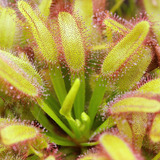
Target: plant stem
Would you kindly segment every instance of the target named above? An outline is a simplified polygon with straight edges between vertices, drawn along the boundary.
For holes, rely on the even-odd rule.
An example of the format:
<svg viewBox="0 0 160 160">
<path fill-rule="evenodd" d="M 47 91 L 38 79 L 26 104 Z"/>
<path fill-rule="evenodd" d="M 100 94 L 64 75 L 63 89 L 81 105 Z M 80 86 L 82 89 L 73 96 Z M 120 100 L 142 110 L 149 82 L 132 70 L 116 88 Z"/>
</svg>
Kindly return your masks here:
<svg viewBox="0 0 160 160">
<path fill-rule="evenodd" d="M 45 133 L 49 139 L 58 145 L 67 146 L 74 146 L 77 145 L 65 137 L 59 136 L 57 134 L 48 132 L 46 133 Z"/>
<path fill-rule="evenodd" d="M 65 98 L 67 94 L 67 92 L 65 86 L 64 80 L 61 72 L 61 68 L 59 64 L 56 64 L 58 65 L 51 67 L 50 65 L 50 75 L 52 83 L 58 99 L 61 105 L 62 105 Z"/>
<path fill-rule="evenodd" d="M 58 124 L 70 137 L 75 138 L 74 134 L 70 131 L 66 125 L 60 120 L 50 107 L 45 103 L 44 102 L 42 99 L 38 98 L 37 97 L 37 101 L 40 106 L 42 109 L 43 110 Z"/>
<path fill-rule="evenodd" d="M 99 141 L 95 141 L 97 142 L 91 142 L 85 143 L 81 143 L 81 146 L 86 147 L 90 147 L 95 146 L 99 144 Z"/>
<path fill-rule="evenodd" d="M 100 77 L 97 82 L 94 90 L 89 104 L 88 113 L 89 116 L 91 121 L 90 126 L 91 129 L 93 122 L 98 110 L 98 108 L 100 105 L 103 99 L 106 89 L 106 80 L 101 77 Z"/>
<path fill-rule="evenodd" d="M 118 9 L 119 9 L 121 5 L 124 1 L 125 0 L 118 0 L 115 5 L 111 8 L 110 12 L 113 13 Z"/>
</svg>

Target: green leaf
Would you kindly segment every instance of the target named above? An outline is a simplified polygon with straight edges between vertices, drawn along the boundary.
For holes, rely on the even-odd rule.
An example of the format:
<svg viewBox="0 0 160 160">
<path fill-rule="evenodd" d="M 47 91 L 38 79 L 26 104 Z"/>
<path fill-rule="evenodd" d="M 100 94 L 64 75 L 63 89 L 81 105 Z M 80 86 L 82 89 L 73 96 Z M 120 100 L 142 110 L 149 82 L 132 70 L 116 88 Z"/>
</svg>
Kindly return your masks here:
<svg viewBox="0 0 160 160">
<path fill-rule="evenodd" d="M 95 87 L 90 101 L 88 110 L 88 114 L 90 118 L 91 121 L 90 126 L 91 128 L 93 123 L 93 122 L 98 110 L 98 108 L 102 102 L 106 89 L 106 84 L 107 84 L 106 80 L 102 77 L 99 77 Z"/>
<path fill-rule="evenodd" d="M 110 42 L 113 42 L 113 38 L 115 33 L 118 35 L 124 35 L 130 31 L 131 30 L 127 28 L 123 25 L 114 20 L 108 16 L 107 17 L 103 22 L 106 26 L 106 32 L 107 40 L 109 43 L 110 45 Z"/>
<path fill-rule="evenodd" d="M 125 1 L 123 0 L 118 0 L 114 6 L 110 9 L 110 12 L 113 13 L 119 8 L 120 8 L 121 4 Z"/>
<path fill-rule="evenodd" d="M 9 8 L 1 8 L 0 15 L 0 38 L 1 36 L 0 41 L 0 45 L 1 49 L 3 48 L 8 49 L 12 48 L 13 45 L 15 41 L 15 34 L 17 30 L 16 29 L 17 23 L 16 25 L 17 20 L 18 20 L 16 16 L 16 12 L 13 9 Z"/>
<path fill-rule="evenodd" d="M 42 110 L 41 111 L 41 107 L 40 109 L 39 106 L 35 104 L 32 108 L 31 106 L 31 109 L 30 109 L 33 115 L 40 124 L 44 126 L 42 127 L 45 127 L 48 131 L 53 132 L 54 132 L 54 126 L 52 125 L 44 114 Z"/>
<path fill-rule="evenodd" d="M 101 71 L 104 76 L 110 76 L 115 73 L 118 69 L 120 69 L 130 56 L 132 56 L 137 50 L 145 39 L 149 31 L 150 26 L 148 21 L 142 21 L 138 23 L 131 32 L 126 35 L 109 53 L 105 59 L 102 66 L 102 70 Z"/>
<path fill-rule="evenodd" d="M 78 91 L 80 86 L 80 79 L 77 78 L 73 84 L 69 92 L 66 97 L 60 110 L 60 114 L 64 116 L 68 121 L 77 138 L 81 136 L 80 131 L 80 129 L 78 127 L 76 122 L 72 117 L 71 113 L 73 105 L 74 102 Z"/>
<path fill-rule="evenodd" d="M 157 114 L 154 119 L 152 125 L 150 132 L 150 137 L 152 141 L 156 143 L 156 142 L 160 142 L 160 126 L 159 128 L 160 120 L 160 114 Z"/>
<path fill-rule="evenodd" d="M 46 158 L 44 159 L 47 160 L 56 160 L 54 156 L 51 155 Z"/>
<path fill-rule="evenodd" d="M 41 12 L 44 16 L 48 17 L 50 13 L 50 9 L 52 2 L 52 0 L 42 0 L 39 6 L 39 8 Z"/>
<path fill-rule="evenodd" d="M 106 25 L 106 29 L 109 30 L 110 30 L 114 33 L 118 33 L 122 35 L 124 35 L 131 30 L 127 28 L 123 25 L 114 20 L 109 17 L 108 17 L 102 22 Z"/>
<path fill-rule="evenodd" d="M 65 86 L 64 80 L 62 75 L 61 68 L 59 64 L 55 65 L 57 66 L 50 66 L 50 76 L 54 89 L 56 93 L 56 95 L 61 105 L 62 105 L 67 94 L 67 92 Z"/>
<path fill-rule="evenodd" d="M 132 116 L 132 128 L 134 141 L 134 145 L 137 149 L 138 150 L 140 151 L 141 147 L 142 147 L 143 139 L 146 133 L 147 123 L 147 118 L 148 118 L 146 113 L 133 113 Z"/>
<path fill-rule="evenodd" d="M 60 12 L 58 16 L 58 21 L 59 23 L 61 36 L 63 48 L 64 48 L 64 52 L 66 61 L 69 66 L 71 70 L 71 71 L 78 72 L 82 69 L 84 68 L 85 62 L 85 54 L 83 46 L 82 38 L 80 32 L 76 23 L 73 17 L 69 13 L 65 12 Z"/>
<path fill-rule="evenodd" d="M 11 124 L 13 125 L 9 125 L 4 127 L 0 129 L 0 133 L 1 141 L 4 145 L 13 145 L 18 143 L 21 142 L 33 139 L 34 138 L 36 138 L 39 133 L 39 131 L 34 127 L 25 125 Z"/>
<path fill-rule="evenodd" d="M 153 160 L 159 160 L 160 158 L 160 152 L 152 159 Z"/>
<path fill-rule="evenodd" d="M 42 99 L 38 98 L 37 97 L 37 101 L 39 105 L 42 109 L 43 111 L 44 109 L 44 113 L 45 111 L 47 115 L 48 114 L 59 126 L 60 127 L 69 135 L 73 138 L 74 138 L 74 135 L 73 134 L 68 128 L 61 120 L 54 112 L 50 107 L 50 106 L 47 105 Z"/>
<path fill-rule="evenodd" d="M 105 158 L 107 157 L 105 155 L 101 155 L 94 153 L 93 154 L 91 153 L 86 155 L 83 157 L 79 159 L 82 160 L 109 160 Z"/>
<path fill-rule="evenodd" d="M 159 78 L 152 80 L 146 83 L 137 90 L 143 93 L 149 93 L 156 94 L 160 94 L 160 91 L 158 86 L 160 86 L 160 78 Z"/>
<path fill-rule="evenodd" d="M 106 120 L 93 132 L 90 137 L 91 138 L 98 134 L 99 133 L 103 132 L 103 131 L 108 129 L 116 125 L 116 123 L 114 119 L 110 116 L 111 117 L 106 118 L 108 119 Z"/>
<path fill-rule="evenodd" d="M 81 124 L 80 129 L 84 136 L 88 138 L 90 133 L 90 118 L 84 111 L 81 115 L 82 126 Z"/>
<path fill-rule="evenodd" d="M 95 146 L 99 144 L 99 141 L 97 141 L 93 142 L 81 143 L 81 146 L 88 147 Z"/>
<path fill-rule="evenodd" d="M 7 149 L 4 145 L 0 144 L 0 154 L 6 150 Z"/>
<path fill-rule="evenodd" d="M 42 57 L 40 58 L 44 58 L 47 62 L 51 62 L 55 64 L 58 60 L 57 55 L 57 50 L 56 45 L 54 41 L 53 37 L 51 33 L 48 29 L 44 23 L 34 11 L 28 3 L 22 0 L 21 0 L 19 1 L 18 2 L 18 7 L 20 11 L 24 16 L 27 20 L 28 24 L 29 24 L 33 35 L 35 39 L 38 46 L 39 51 L 38 52 Z"/>
<path fill-rule="evenodd" d="M 112 160 L 123 160 L 127 159 L 132 160 L 137 160 L 136 155 L 135 156 L 133 152 L 126 142 L 117 136 L 115 135 L 111 135 L 106 133 L 106 134 L 101 135 L 99 140 L 104 150 L 109 156 Z"/>
<path fill-rule="evenodd" d="M 84 24 L 85 22 L 85 25 L 89 30 L 90 31 L 92 27 L 93 21 L 93 4 L 92 0 L 75 0 L 74 5 L 74 10 L 73 8 L 74 12 L 74 15 L 78 18 L 76 19 L 80 18 L 83 22 Z"/>
<path fill-rule="evenodd" d="M 37 97 L 41 94 L 43 87 L 43 82 L 40 76 L 36 71 L 31 64 L 26 62 L 11 54 L 11 53 L 0 50 L 0 76 L 2 80 L 6 83 L 10 85 L 9 91 L 11 91 L 15 88 L 16 89 L 21 93 L 32 97 Z"/>
<path fill-rule="evenodd" d="M 144 5 L 149 17 L 150 21 L 151 21 L 153 26 L 152 27 L 157 39 L 160 45 L 160 32 L 159 27 L 160 29 L 159 25 L 160 27 L 160 16 L 159 18 L 160 10 L 160 1 L 158 0 L 151 0 L 153 1 L 149 0 L 143 0 Z"/>
<path fill-rule="evenodd" d="M 116 117 L 115 122 L 116 120 L 117 127 L 119 131 L 120 134 L 127 139 L 128 142 L 132 143 L 133 133 L 132 135 L 132 130 L 126 118 L 124 118 L 126 117 L 122 115 L 121 117 Z"/>
<path fill-rule="evenodd" d="M 149 99 L 142 97 L 127 97 L 129 98 L 125 98 L 121 100 L 110 106 L 111 112 L 113 114 L 127 113 L 134 112 L 153 113 L 155 113 L 160 111 L 160 105 L 159 101 L 156 101 L 158 100 L 147 98 Z"/>
<path fill-rule="evenodd" d="M 58 145 L 67 146 L 75 146 L 76 144 L 70 140 L 68 139 L 67 138 L 67 137 L 60 136 L 55 133 L 56 132 L 50 133 L 52 132 L 47 132 L 45 133 L 47 137 L 47 139 L 48 137 L 50 141 L 52 141 Z"/>
<path fill-rule="evenodd" d="M 43 154 L 39 151 L 38 151 L 33 147 L 30 145 L 29 144 L 30 151 L 29 152 L 30 154 L 34 154 L 41 158 L 43 157 Z"/>
<path fill-rule="evenodd" d="M 120 71 L 119 75 L 112 81 L 115 81 L 117 87 L 119 91 L 127 91 L 131 89 L 132 89 L 133 86 L 137 84 L 136 83 L 140 81 L 143 75 L 147 69 L 152 60 L 151 50 L 148 48 L 139 48 L 139 49 L 136 54 L 134 54 L 131 58 L 128 63 L 126 63 L 124 68 Z"/>
</svg>

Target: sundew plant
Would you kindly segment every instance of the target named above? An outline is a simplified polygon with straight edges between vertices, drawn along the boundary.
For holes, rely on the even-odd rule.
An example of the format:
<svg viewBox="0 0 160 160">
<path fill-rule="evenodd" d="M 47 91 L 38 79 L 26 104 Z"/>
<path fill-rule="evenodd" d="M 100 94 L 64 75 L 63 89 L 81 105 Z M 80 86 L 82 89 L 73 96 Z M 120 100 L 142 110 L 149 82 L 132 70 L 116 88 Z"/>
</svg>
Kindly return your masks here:
<svg viewBox="0 0 160 160">
<path fill-rule="evenodd" d="M 0 0 L 0 7 L 0 120 L 0 159 L 5 160 L 146 160 L 160 160 L 160 45 L 160 0 L 143 0 L 135 2 L 134 0 L 96 0 L 17 0 L 13 1 L 9 0 Z"/>
</svg>

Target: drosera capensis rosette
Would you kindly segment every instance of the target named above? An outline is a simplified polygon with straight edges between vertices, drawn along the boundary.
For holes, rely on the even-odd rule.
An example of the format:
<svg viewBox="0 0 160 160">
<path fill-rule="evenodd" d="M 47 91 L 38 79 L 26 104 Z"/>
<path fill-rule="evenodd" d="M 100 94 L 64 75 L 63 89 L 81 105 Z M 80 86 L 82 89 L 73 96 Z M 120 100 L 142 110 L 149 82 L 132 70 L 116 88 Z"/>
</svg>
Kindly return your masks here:
<svg viewBox="0 0 160 160">
<path fill-rule="evenodd" d="M 25 159 L 51 159 L 55 160 L 64 159 L 78 159 L 82 160 L 93 159 L 103 160 L 108 159 L 118 160 L 125 159 L 143 159 L 141 153 L 145 147 L 153 152 L 152 148 L 147 148 L 143 142 L 146 136 L 151 142 L 155 143 L 160 141 L 158 128 L 160 107 L 159 96 L 159 80 L 158 71 L 156 79 L 148 72 L 148 66 L 153 63 L 154 48 L 159 46 L 153 34 L 157 32 L 154 27 L 156 25 L 149 17 L 150 21 L 142 15 L 138 18 L 132 21 L 122 20 L 110 12 L 111 11 L 123 14 L 122 8 L 125 8 L 126 2 L 121 1 L 117 1 L 109 11 L 103 11 L 105 4 L 104 0 L 100 2 L 92 0 L 62 0 L 58 1 L 46 0 L 27 1 L 23 0 L 17 0 L 13 8 L 11 5 L 0 5 L 0 33 L 1 37 L 0 44 L 0 65 L 1 97 L 0 111 L 3 111 L 3 116 L 11 113 L 8 108 L 13 108 L 15 111 L 12 116 L 18 112 L 23 118 L 25 113 L 19 110 L 17 106 L 22 107 L 32 116 L 31 120 L 36 119 L 30 126 L 30 122 L 21 121 L 17 122 L 4 118 L 0 118 L 0 155 L 10 151 L 10 156 Z M 151 80 L 146 82 L 141 86 L 137 88 L 138 82 L 142 82 L 148 74 L 151 76 Z M 148 5 L 149 1 L 144 0 L 147 12 L 150 12 Z M 49 142 L 57 144 L 61 154 L 57 153 L 57 147 Z M 31 102 L 27 107 L 22 103 L 27 101 Z M 154 47 L 148 43 L 154 39 Z M 21 37 L 17 42 L 16 37 L 17 34 Z M 8 103 L 8 101 L 13 98 L 17 99 Z M 160 156 L 154 152 L 154 156 Z M 97 9 L 98 5 L 102 8 Z M 10 32 L 8 30 L 11 25 Z"/>
</svg>

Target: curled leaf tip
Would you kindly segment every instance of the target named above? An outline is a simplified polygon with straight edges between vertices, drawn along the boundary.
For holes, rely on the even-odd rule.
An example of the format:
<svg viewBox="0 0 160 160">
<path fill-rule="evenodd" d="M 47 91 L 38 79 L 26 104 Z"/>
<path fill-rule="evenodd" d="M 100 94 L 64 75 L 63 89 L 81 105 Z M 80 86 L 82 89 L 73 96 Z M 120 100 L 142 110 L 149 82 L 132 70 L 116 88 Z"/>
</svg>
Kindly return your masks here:
<svg viewBox="0 0 160 160">
<path fill-rule="evenodd" d="M 60 110 L 60 114 L 61 114 L 68 118 L 71 118 L 71 112 L 73 104 L 79 88 L 80 86 L 80 79 L 77 78 L 73 84 L 72 87 L 66 97 Z"/>
</svg>

